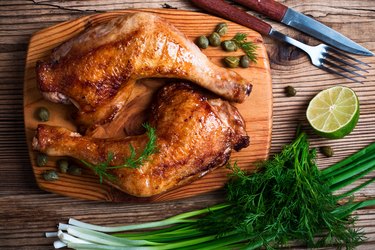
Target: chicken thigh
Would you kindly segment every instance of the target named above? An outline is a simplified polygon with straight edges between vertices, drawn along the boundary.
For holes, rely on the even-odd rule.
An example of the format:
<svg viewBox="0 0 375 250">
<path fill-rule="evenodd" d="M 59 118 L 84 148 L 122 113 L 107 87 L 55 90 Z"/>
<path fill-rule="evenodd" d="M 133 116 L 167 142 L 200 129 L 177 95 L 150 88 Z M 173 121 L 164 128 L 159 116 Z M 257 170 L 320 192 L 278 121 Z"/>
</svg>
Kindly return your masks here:
<svg viewBox="0 0 375 250">
<path fill-rule="evenodd" d="M 208 99 L 200 91 L 193 89 L 191 85 L 183 83 L 178 83 L 164 86 L 159 92 L 156 99 L 151 108 L 151 113 L 149 124 L 156 130 L 156 151 L 137 169 L 123 168 L 107 170 L 117 178 L 105 180 L 110 184 L 123 191 L 134 196 L 145 197 L 159 194 L 173 188 L 190 182 L 204 175 L 210 171 L 227 163 L 232 150 L 239 150 L 249 145 L 249 138 L 246 133 L 244 121 L 236 108 L 226 101 L 219 99 Z M 149 139 L 147 134 L 118 138 L 100 139 L 82 135 L 64 128 L 40 124 L 33 140 L 33 148 L 37 150 L 52 156 L 68 156 L 88 162 L 94 165 L 106 162 L 109 154 L 113 155 L 110 165 L 121 165 L 127 157 L 131 155 L 130 144 L 134 148 L 137 155 L 144 149 Z"/>
<path fill-rule="evenodd" d="M 220 67 L 210 62 L 198 47 L 173 26 L 154 14 L 138 12 L 133 14 L 128 14 L 93 27 L 88 28 L 81 34 L 66 42 L 53 51 L 49 60 L 37 63 L 36 72 L 38 86 L 45 98 L 57 103 L 74 103 L 79 109 L 75 119 L 78 124 L 88 127 L 94 124 L 104 124 L 110 122 L 116 116 L 126 103 L 137 79 L 150 78 L 175 78 L 188 80 L 197 84 L 230 101 L 242 102 L 251 90 L 251 85 L 248 81 L 232 70 Z"/>
</svg>

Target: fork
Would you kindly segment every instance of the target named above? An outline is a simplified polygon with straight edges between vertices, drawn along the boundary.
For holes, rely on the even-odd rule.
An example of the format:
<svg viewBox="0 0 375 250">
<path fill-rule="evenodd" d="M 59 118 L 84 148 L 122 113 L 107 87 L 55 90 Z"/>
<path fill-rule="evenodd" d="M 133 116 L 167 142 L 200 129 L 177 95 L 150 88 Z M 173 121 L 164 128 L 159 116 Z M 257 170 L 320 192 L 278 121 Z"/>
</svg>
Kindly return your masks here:
<svg viewBox="0 0 375 250">
<path fill-rule="evenodd" d="M 327 72 L 335 74 L 355 82 L 363 83 L 353 77 L 358 77 L 367 78 L 364 76 L 356 72 L 355 70 L 366 72 L 368 71 L 354 64 L 357 63 L 369 67 L 371 66 L 325 44 L 321 44 L 317 46 L 313 47 L 296 40 L 272 28 L 272 26 L 265 22 L 226 2 L 222 0 L 190 0 L 196 5 L 214 14 L 230 20 L 257 31 L 262 34 L 294 46 L 302 50 L 308 54 L 313 65 Z M 343 73 L 349 73 L 349 76 Z M 352 69 L 348 69 L 349 66 Z"/>
<path fill-rule="evenodd" d="M 320 44 L 316 46 L 310 46 L 292 38 L 285 35 L 273 29 L 272 28 L 268 35 L 273 38 L 292 45 L 302 50 L 308 54 L 310 58 L 313 65 L 327 72 L 331 73 L 336 74 L 350 80 L 355 82 L 362 83 L 362 82 L 354 78 L 352 77 L 356 76 L 358 77 L 367 78 L 363 75 L 358 73 L 353 69 L 368 73 L 368 71 L 350 62 L 351 61 L 370 67 L 370 65 L 329 46 L 325 44 Z M 352 70 L 344 67 L 344 65 L 348 66 L 354 70 Z M 346 72 L 353 76 L 351 77 L 342 72 Z M 343 58 L 349 59 L 345 61 Z"/>
</svg>

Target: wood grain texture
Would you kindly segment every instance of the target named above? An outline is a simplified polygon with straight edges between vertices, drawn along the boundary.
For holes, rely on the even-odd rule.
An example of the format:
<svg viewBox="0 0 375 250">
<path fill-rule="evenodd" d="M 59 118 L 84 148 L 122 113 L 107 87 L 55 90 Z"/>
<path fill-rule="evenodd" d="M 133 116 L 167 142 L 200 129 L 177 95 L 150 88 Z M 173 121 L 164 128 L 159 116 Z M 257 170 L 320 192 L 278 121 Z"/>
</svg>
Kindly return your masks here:
<svg viewBox="0 0 375 250">
<path fill-rule="evenodd" d="M 224 200 L 224 192 L 220 190 L 215 192 L 177 201 L 146 204 L 113 203 L 78 200 L 44 192 L 38 188 L 34 179 L 27 148 L 23 122 L 23 83 L 26 52 L 31 35 L 42 29 L 58 23 L 98 12 L 134 8 L 161 8 L 167 1 L 151 0 L 146 1 L 118 0 L 84 0 L 80 1 L 70 0 L 1 0 L 0 5 L 0 167 L 0 249 L 38 249 L 42 250 L 53 249 L 51 239 L 44 238 L 43 233 L 47 231 L 53 231 L 57 222 L 66 222 L 69 217 L 75 217 L 86 221 L 104 225 L 124 224 L 162 219 L 179 213 L 205 207 Z M 271 64 L 273 95 L 273 127 L 271 149 L 271 154 L 278 152 L 282 146 L 291 141 L 297 123 L 301 121 L 305 126 L 312 142 L 312 146 L 331 145 L 335 151 L 334 157 L 326 158 L 318 153 L 318 164 L 323 168 L 340 160 L 375 140 L 375 58 L 358 57 L 372 66 L 363 85 L 353 84 L 339 77 L 327 74 L 311 66 L 307 56 L 295 48 L 281 44 L 264 37 L 265 43 Z M 337 84 L 354 87 L 359 95 L 361 103 L 361 118 L 353 134 L 340 140 L 327 140 L 315 136 L 307 126 L 304 115 L 307 104 L 311 97 L 321 90 Z M 282 3 L 316 19 L 335 29 L 374 52 L 375 52 L 375 0 L 281 0 Z M 369 250 L 375 249 L 375 208 L 359 210 L 357 226 L 363 228 L 368 238 L 364 244 L 356 249 Z M 275 28 L 300 40 L 312 44 L 317 44 L 318 41 L 275 22 L 265 19 Z M 179 9 L 198 11 L 189 1 L 179 0 L 171 0 L 168 4 Z M 357 197 L 375 197 L 375 184 L 356 194 Z M 297 96 L 290 98 L 285 97 L 284 88 L 287 84 L 297 88 Z"/>
<path fill-rule="evenodd" d="M 27 142 L 29 146 L 34 175 L 38 184 L 41 189 L 81 199 L 116 201 L 133 201 L 148 202 L 174 200 L 188 197 L 215 190 L 224 186 L 229 171 L 224 168 L 219 168 L 193 183 L 150 198 L 136 198 L 125 194 L 108 185 L 99 183 L 99 179 L 89 171 L 84 171 L 83 176 L 74 176 L 67 174 L 61 174 L 58 181 L 51 182 L 43 180 L 43 172 L 52 169 L 57 169 L 56 158 L 50 159 L 46 166 L 38 167 L 36 163 L 37 152 L 32 150 L 31 143 L 39 122 L 35 115 L 38 108 L 43 106 L 49 110 L 51 118 L 47 124 L 76 130 L 73 121 L 69 119 L 73 107 L 52 103 L 44 100 L 36 85 L 35 72 L 35 63 L 46 58 L 50 54 L 51 50 L 70 38 L 75 36 L 87 28 L 101 23 L 123 14 L 135 12 L 139 10 L 132 10 L 90 15 L 71 21 L 59 24 L 40 31 L 33 35 L 30 41 L 26 60 L 24 94 L 24 114 Z M 248 40 L 254 42 L 257 47 L 257 63 L 246 69 L 240 68 L 233 69 L 252 83 L 252 94 L 241 104 L 235 104 L 245 121 L 247 133 L 250 137 L 250 146 L 240 151 L 232 153 L 232 162 L 236 161 L 241 168 L 251 171 L 254 167 L 253 163 L 267 158 L 270 146 L 272 119 L 272 90 L 268 57 L 261 37 L 258 33 L 233 23 L 228 22 L 228 32 L 222 40 L 231 39 L 238 32 L 248 34 Z M 202 34 L 209 34 L 214 30 L 216 25 L 224 20 L 196 12 L 183 11 L 172 9 L 168 10 L 147 9 L 139 11 L 145 11 L 157 14 L 176 27 L 186 35 L 189 39 L 194 40 Z M 226 52 L 219 47 L 209 47 L 203 51 L 213 63 L 224 67 L 222 61 L 225 56 L 232 55 L 243 55 L 242 51 L 231 53 Z M 131 109 L 126 113 L 138 112 L 138 110 Z M 145 90 L 142 88 L 133 92 L 137 93 Z M 203 26 L 201 20 L 205 20 Z M 139 97 L 135 96 L 134 100 Z"/>
</svg>

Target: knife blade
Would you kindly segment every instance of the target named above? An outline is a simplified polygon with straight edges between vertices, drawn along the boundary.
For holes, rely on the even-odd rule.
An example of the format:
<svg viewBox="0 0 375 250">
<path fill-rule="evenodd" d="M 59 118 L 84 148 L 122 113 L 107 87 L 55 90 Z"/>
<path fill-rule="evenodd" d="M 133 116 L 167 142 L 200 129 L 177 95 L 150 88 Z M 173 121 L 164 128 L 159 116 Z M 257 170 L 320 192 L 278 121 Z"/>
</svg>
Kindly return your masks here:
<svg viewBox="0 0 375 250">
<path fill-rule="evenodd" d="M 360 55 L 371 56 L 375 54 L 329 27 L 315 20 L 280 3 L 273 0 L 233 0 L 233 1 L 257 12 L 265 15 L 272 19 L 301 31 L 326 43 L 347 52 Z"/>
</svg>

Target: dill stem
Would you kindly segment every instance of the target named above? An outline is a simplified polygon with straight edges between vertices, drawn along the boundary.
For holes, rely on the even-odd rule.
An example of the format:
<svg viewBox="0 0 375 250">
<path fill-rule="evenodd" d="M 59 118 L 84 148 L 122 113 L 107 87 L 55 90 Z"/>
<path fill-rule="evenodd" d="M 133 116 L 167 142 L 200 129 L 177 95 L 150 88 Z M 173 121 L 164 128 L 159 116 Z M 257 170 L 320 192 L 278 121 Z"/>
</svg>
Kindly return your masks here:
<svg viewBox="0 0 375 250">
<path fill-rule="evenodd" d="M 266 239 L 256 241 L 249 244 L 247 246 L 245 249 L 248 250 L 252 250 L 257 249 L 263 246 L 265 242 L 268 243 L 274 240 L 275 238 L 275 236 L 269 236 L 265 238 Z"/>
</svg>

